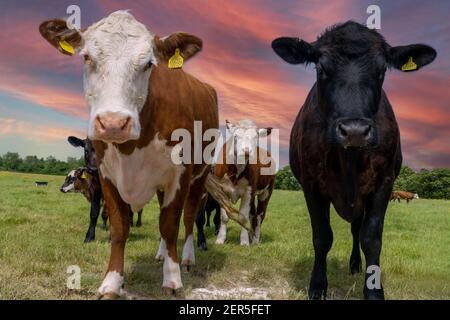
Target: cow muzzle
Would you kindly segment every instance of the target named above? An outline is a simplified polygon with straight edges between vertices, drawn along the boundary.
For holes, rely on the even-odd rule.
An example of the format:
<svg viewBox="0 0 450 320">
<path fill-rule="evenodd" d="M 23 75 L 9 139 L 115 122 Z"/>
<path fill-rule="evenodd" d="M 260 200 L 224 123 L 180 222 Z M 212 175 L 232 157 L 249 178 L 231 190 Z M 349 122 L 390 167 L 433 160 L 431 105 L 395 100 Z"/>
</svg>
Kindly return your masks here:
<svg viewBox="0 0 450 320">
<path fill-rule="evenodd" d="M 376 144 L 375 143 L 376 139 L 376 134 L 374 126 L 373 121 L 368 119 L 345 119 L 336 121 L 336 134 L 337 142 L 345 148 L 350 147 L 357 147 L 361 148 Z"/>
<path fill-rule="evenodd" d="M 116 143 L 123 143 L 130 140 L 135 140 L 139 137 L 132 133 L 133 129 L 134 122 L 132 117 L 128 115 L 124 115 L 123 113 L 111 112 L 107 112 L 96 116 L 94 122 L 94 127 L 92 140 L 100 140 L 105 142 Z"/>
</svg>

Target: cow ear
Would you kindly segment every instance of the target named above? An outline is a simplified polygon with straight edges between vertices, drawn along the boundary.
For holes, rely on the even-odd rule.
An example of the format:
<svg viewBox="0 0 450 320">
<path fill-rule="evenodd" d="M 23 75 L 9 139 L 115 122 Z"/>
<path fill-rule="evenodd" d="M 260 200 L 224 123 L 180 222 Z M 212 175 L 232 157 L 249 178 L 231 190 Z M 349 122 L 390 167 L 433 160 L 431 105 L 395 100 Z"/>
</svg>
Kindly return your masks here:
<svg viewBox="0 0 450 320">
<path fill-rule="evenodd" d="M 62 53 L 68 55 L 73 55 L 80 46 L 82 39 L 80 32 L 74 28 L 69 28 L 65 20 L 59 19 L 55 19 L 42 22 L 39 27 L 39 31 L 43 38 L 47 40 L 52 46 L 56 48 Z"/>
<path fill-rule="evenodd" d="M 236 127 L 236 125 L 235 125 L 229 121 L 227 120 L 225 120 L 226 124 L 226 128 L 232 133 L 233 133 Z"/>
<path fill-rule="evenodd" d="M 72 146 L 77 147 L 85 147 L 85 141 L 76 137 L 72 136 L 69 136 L 68 139 L 68 141 Z"/>
<path fill-rule="evenodd" d="M 174 54 L 176 49 L 179 49 L 180 53 L 184 60 L 188 60 L 199 52 L 202 48 L 202 40 L 196 36 L 186 33 L 178 32 L 168 36 L 160 39 L 156 38 L 155 43 L 158 52 L 161 58 L 165 61 L 169 60 Z"/>
<path fill-rule="evenodd" d="M 427 45 L 421 44 L 411 44 L 413 45 L 391 47 L 389 51 L 389 55 L 388 60 L 390 65 L 395 68 L 405 72 L 415 71 L 432 62 L 436 57 L 437 53 L 435 49 Z"/>
<path fill-rule="evenodd" d="M 268 128 L 264 128 L 258 129 L 258 134 L 260 138 L 266 137 L 270 135 L 272 130 L 272 127 L 266 127 Z"/>
<path fill-rule="evenodd" d="M 282 59 L 291 64 L 299 64 L 313 62 L 318 62 L 315 54 L 313 46 L 309 43 L 298 38 L 286 37 L 282 37 L 276 39 L 272 41 L 272 48 L 278 56 L 280 56 Z"/>
</svg>

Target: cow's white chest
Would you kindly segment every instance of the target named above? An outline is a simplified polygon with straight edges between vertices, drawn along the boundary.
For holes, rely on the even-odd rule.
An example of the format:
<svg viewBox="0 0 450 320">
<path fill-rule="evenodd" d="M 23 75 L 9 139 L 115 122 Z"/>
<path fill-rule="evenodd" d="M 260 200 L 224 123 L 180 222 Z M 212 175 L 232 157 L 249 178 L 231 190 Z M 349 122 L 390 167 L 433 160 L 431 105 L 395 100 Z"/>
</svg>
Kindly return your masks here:
<svg viewBox="0 0 450 320">
<path fill-rule="evenodd" d="M 120 153 L 118 149 L 109 144 L 105 152 L 103 160 L 100 166 L 100 170 L 103 176 L 109 179 L 117 189 L 120 195 L 125 202 L 131 205 L 133 211 L 140 210 L 151 200 L 158 189 L 164 191 L 164 201 L 163 206 L 168 205 L 173 199 L 179 186 L 179 180 L 185 168 L 183 165 L 175 165 L 171 159 L 171 151 L 173 147 L 168 147 L 165 140 L 155 139 L 147 146 L 140 149 L 136 149 L 129 155 Z"/>
</svg>

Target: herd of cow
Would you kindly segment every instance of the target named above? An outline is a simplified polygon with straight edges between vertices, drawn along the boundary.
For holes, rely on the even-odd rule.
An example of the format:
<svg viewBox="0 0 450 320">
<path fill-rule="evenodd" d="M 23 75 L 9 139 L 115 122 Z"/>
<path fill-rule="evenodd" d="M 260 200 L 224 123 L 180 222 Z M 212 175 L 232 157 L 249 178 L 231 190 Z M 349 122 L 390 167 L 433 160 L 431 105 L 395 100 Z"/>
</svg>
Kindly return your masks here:
<svg viewBox="0 0 450 320">
<path fill-rule="evenodd" d="M 134 211 L 139 213 L 138 225 L 143 208 L 156 194 L 160 205 L 159 229 L 161 238 L 156 258 L 163 261 L 163 287 L 173 293 L 182 287 L 176 244 L 182 215 L 185 229 L 181 264 L 188 269 L 195 264 L 193 225 L 197 222 L 199 248 L 207 249 L 203 232 L 204 208 L 217 211 L 214 220 L 218 234 L 216 243 L 225 243 L 229 213 L 218 206 L 206 190 L 205 185 L 210 174 L 228 182 L 227 193 L 233 204 L 240 200 L 240 215 L 251 223 L 251 231 L 241 228 L 240 244 L 259 243 L 261 228 L 274 185 L 275 174 L 263 175 L 261 170 L 275 161 L 267 151 L 265 161 L 239 163 L 220 161 L 212 169 L 210 163 L 173 163 L 171 155 L 178 142 L 170 140 L 172 133 L 180 128 L 194 136 L 194 121 L 202 121 L 202 131 L 219 128 L 217 95 L 215 89 L 183 71 L 182 62 L 191 58 L 202 49 L 202 40 L 192 34 L 176 33 L 162 38 L 153 34 L 127 11 L 117 11 L 84 30 L 70 29 L 64 20 L 56 19 L 43 22 L 39 28 L 42 36 L 63 54 L 71 55 L 77 51 L 84 59 L 84 85 L 85 97 L 90 109 L 88 139 L 69 138 L 70 143 L 85 150 L 86 168 L 73 170 L 60 191 L 81 190 L 91 204 L 91 221 L 85 241 L 94 239 L 96 222 L 103 203 L 103 220 L 109 219 L 110 229 L 111 255 L 105 277 L 98 291 L 100 298 L 117 297 L 123 293 L 124 251 Z M 290 164 L 294 175 L 302 185 L 310 217 L 315 257 L 308 294 L 311 299 L 326 298 L 328 284 L 326 272 L 326 256 L 332 245 L 333 235 L 330 223 L 330 207 L 331 203 L 340 216 L 351 223 L 353 242 L 349 265 L 352 274 L 362 271 L 361 247 L 366 259 L 366 279 L 363 290 L 365 299 L 384 299 L 383 287 L 370 285 L 371 269 L 379 268 L 385 212 L 402 162 L 399 131 L 393 110 L 382 87 L 387 67 L 409 72 L 417 70 L 435 60 L 436 50 L 426 45 L 390 46 L 378 32 L 358 23 L 350 21 L 331 27 L 312 43 L 296 38 L 282 37 L 272 41 L 272 50 L 289 64 L 315 64 L 317 79 L 295 121 L 290 137 Z M 260 151 L 255 145 L 256 138 L 270 135 L 272 128 L 258 128 L 253 121 L 244 120 L 236 124 L 226 123 L 232 138 L 222 146 L 219 160 L 231 153 L 235 158 L 249 159 Z M 204 152 L 208 145 L 204 143 L 200 149 Z"/>
</svg>

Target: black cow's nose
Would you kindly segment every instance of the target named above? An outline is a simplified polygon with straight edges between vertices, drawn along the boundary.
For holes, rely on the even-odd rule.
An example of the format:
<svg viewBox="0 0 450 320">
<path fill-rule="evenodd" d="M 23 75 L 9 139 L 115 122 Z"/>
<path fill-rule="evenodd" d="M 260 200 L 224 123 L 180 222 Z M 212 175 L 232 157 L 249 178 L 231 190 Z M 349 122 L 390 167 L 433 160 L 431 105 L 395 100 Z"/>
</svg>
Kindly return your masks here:
<svg viewBox="0 0 450 320">
<path fill-rule="evenodd" d="M 348 120 L 338 121 L 336 127 L 336 132 L 338 141 L 342 146 L 347 147 L 363 147 L 367 145 L 372 137 L 373 133 L 373 127 L 369 120 L 355 119 Z"/>
</svg>

